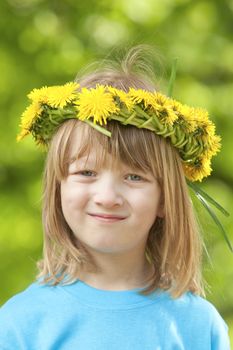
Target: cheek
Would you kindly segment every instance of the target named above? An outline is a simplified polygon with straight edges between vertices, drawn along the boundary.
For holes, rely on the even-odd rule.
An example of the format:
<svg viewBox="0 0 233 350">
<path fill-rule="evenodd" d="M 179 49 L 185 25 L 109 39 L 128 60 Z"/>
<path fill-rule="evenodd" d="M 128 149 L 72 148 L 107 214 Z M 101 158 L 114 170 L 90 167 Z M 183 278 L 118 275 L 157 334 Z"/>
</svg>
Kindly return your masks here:
<svg viewBox="0 0 233 350">
<path fill-rule="evenodd" d="M 63 213 L 65 214 L 83 207 L 86 203 L 88 199 L 88 195 L 86 191 L 84 191 L 73 184 L 67 183 L 63 184 L 61 184 L 61 202 Z"/>
<path fill-rule="evenodd" d="M 135 198 L 135 203 L 137 203 L 138 208 L 139 208 L 144 212 L 150 211 L 148 212 L 154 211 L 156 214 L 156 211 L 159 205 L 161 196 L 161 191 L 156 187 L 157 188 L 152 187 L 148 187 L 144 192 L 140 193 L 139 194 L 137 198 Z"/>
<path fill-rule="evenodd" d="M 138 216 L 140 213 L 140 219 L 142 218 L 145 224 L 145 226 L 147 222 L 149 226 L 153 224 L 156 218 L 156 217 L 160 215 L 160 207 L 161 193 L 160 189 L 151 187 L 153 188 L 148 189 L 141 197 L 137 198 L 137 202 L 135 199 L 135 203 L 137 203 L 137 210 Z"/>
</svg>

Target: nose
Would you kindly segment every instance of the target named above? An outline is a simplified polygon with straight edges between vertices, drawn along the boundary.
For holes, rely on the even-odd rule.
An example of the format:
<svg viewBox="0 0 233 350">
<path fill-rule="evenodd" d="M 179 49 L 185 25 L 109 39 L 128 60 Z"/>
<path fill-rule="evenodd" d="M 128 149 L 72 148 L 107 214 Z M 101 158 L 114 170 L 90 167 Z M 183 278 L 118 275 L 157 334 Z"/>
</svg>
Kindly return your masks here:
<svg viewBox="0 0 233 350">
<path fill-rule="evenodd" d="M 95 185 L 97 186 L 93 197 L 96 205 L 100 205 L 104 207 L 109 208 L 116 206 L 121 206 L 124 202 L 122 191 L 122 189 L 119 183 L 110 175 L 102 177 L 102 179 Z"/>
</svg>

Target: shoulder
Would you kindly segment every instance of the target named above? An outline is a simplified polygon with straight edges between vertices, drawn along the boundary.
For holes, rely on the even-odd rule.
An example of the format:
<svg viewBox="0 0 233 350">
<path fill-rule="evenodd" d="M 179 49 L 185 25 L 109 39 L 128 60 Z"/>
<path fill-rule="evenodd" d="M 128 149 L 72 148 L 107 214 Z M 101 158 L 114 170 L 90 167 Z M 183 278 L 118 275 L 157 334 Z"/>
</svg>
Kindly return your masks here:
<svg viewBox="0 0 233 350">
<path fill-rule="evenodd" d="M 171 304 L 170 305 L 173 310 L 178 313 L 183 314 L 189 315 L 196 319 L 200 318 L 204 322 L 210 325 L 216 322 L 225 323 L 215 306 L 210 302 L 204 298 L 191 292 L 187 292 L 178 298 L 174 299 L 170 297 Z"/>
<path fill-rule="evenodd" d="M 191 292 L 187 292 L 177 298 L 173 298 L 170 293 L 166 292 L 162 292 L 160 298 L 158 298 L 159 302 L 159 307 L 162 315 L 166 315 L 170 321 L 171 319 L 175 320 L 176 324 L 181 327 L 189 327 L 189 328 L 197 331 L 202 329 L 209 333 L 224 332 L 228 332 L 228 327 L 226 323 L 214 305 L 210 302 L 204 298 Z"/>
<path fill-rule="evenodd" d="M 191 292 L 187 297 L 191 300 L 191 302 L 194 306 L 194 310 L 196 313 L 197 319 L 201 320 L 202 328 L 202 332 L 208 331 L 210 335 L 211 349 L 230 349 L 230 344 L 228 332 L 228 327 L 225 321 L 220 314 L 216 308 L 212 303 L 205 299 L 199 296 L 193 295 Z"/>
<path fill-rule="evenodd" d="M 223 344 L 228 344 L 228 327 L 226 323 L 216 308 L 212 303 L 200 296 L 194 294 L 190 292 L 183 294 L 180 298 L 174 299 L 171 304 L 177 319 L 180 320 L 181 323 L 189 321 L 189 325 L 193 330 L 197 329 L 201 329 L 203 333 L 209 334 L 212 344 Z M 227 349 L 229 347 L 224 347 Z"/>
<path fill-rule="evenodd" d="M 194 313 L 200 314 L 200 316 L 206 315 L 206 317 L 211 323 L 216 322 L 224 322 L 223 319 L 218 311 L 214 305 L 209 301 L 200 296 L 194 294 L 190 292 L 186 294 L 186 297 L 190 306 L 193 309 Z"/>
<path fill-rule="evenodd" d="M 35 282 L 23 291 L 10 298 L 0 309 L 0 348 L 2 348 L 3 344 L 7 344 L 9 349 L 15 349 L 15 344 L 23 344 L 31 339 L 31 335 L 36 333 L 44 319 L 46 319 L 48 313 L 51 309 L 54 310 L 59 302 L 59 298 L 61 298 L 61 293 L 59 293 L 59 288 L 46 285 L 42 285 L 37 282 Z M 26 345 L 22 347 L 26 349 Z"/>
<path fill-rule="evenodd" d="M 0 310 L 3 308 L 8 307 L 11 305 L 20 304 L 21 301 L 25 301 L 25 300 L 29 301 L 35 297 L 42 297 L 43 299 L 43 294 L 48 293 L 49 287 L 48 289 L 46 285 L 43 285 L 38 282 L 33 282 L 35 283 L 30 284 L 27 288 L 20 292 L 16 294 L 6 301 L 6 303 L 1 306 Z"/>
<path fill-rule="evenodd" d="M 210 302 L 202 297 L 189 292 L 185 293 L 181 296 L 177 298 L 173 298 L 168 292 L 163 292 L 158 300 L 159 300 L 159 305 L 155 304 L 156 308 L 156 312 L 160 314 L 160 324 L 163 324 L 165 329 L 170 333 L 170 340 L 178 336 L 186 346 L 185 348 L 190 349 L 195 347 L 195 349 L 206 349 L 217 350 L 222 349 L 226 350 L 230 349 L 228 331 L 228 327 L 220 314 L 214 305 Z"/>
<path fill-rule="evenodd" d="M 210 312 L 215 312 L 216 309 L 214 305 L 206 299 L 205 298 L 191 292 L 187 292 L 177 298 L 171 298 L 174 302 L 175 305 L 182 308 L 182 307 L 186 308 L 187 307 L 191 307 L 193 311 L 205 310 L 206 311 L 212 313 Z"/>
<path fill-rule="evenodd" d="M 36 282 L 28 286 L 26 289 L 10 298 L 0 309 L 0 323 L 4 322 L 12 322 L 16 323 L 18 319 L 21 323 L 25 319 L 29 320 L 32 314 L 32 311 L 37 311 L 45 309 L 49 305 L 53 299 L 56 292 L 56 288 L 47 286 L 46 285 L 42 285 Z"/>
</svg>

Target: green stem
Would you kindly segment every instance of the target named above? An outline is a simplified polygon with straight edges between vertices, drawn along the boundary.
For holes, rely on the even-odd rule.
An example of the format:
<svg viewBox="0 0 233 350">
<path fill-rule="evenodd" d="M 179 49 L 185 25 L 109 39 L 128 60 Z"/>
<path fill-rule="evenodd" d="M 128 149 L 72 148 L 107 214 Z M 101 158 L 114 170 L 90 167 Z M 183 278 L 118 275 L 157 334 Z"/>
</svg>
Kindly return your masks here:
<svg viewBox="0 0 233 350">
<path fill-rule="evenodd" d="M 197 198 L 201 203 L 203 206 L 207 211 L 223 235 L 226 242 L 231 252 L 233 252 L 233 248 L 225 230 L 223 226 L 218 218 L 210 206 L 209 203 L 213 205 L 219 210 L 226 216 L 229 216 L 229 213 L 218 203 L 197 185 L 188 180 L 187 179 L 187 183 L 189 186 L 194 192 Z"/>
<path fill-rule="evenodd" d="M 217 202 L 203 190 L 196 184 L 188 180 L 187 179 L 187 183 L 192 190 L 196 193 L 199 193 L 201 195 L 208 201 L 213 205 L 219 210 L 221 211 L 221 213 L 228 217 L 230 214 Z"/>
<path fill-rule="evenodd" d="M 111 132 L 107 130 L 104 128 L 103 128 L 97 124 L 95 124 L 92 122 L 88 120 L 83 121 L 88 124 L 95 129 L 105 135 L 109 137 L 111 137 Z"/>
<path fill-rule="evenodd" d="M 170 78 L 168 88 L 168 97 L 171 97 L 173 92 L 174 84 L 176 77 L 177 66 L 178 58 L 174 58 L 172 65 L 171 75 Z"/>
</svg>

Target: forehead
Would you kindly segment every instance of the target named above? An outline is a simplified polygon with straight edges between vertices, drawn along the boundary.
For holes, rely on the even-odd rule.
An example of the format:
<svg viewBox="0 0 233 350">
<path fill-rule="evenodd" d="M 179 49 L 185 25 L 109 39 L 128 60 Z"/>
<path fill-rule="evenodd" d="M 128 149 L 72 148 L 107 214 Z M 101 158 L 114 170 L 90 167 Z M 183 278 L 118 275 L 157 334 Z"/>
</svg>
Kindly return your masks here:
<svg viewBox="0 0 233 350">
<path fill-rule="evenodd" d="M 108 130 L 109 130 L 113 136 L 109 137 L 98 131 L 86 123 L 78 121 L 73 128 L 68 141 L 69 145 L 66 148 L 66 163 L 71 163 L 80 158 L 85 157 L 84 159 L 95 161 L 97 166 L 110 166 L 125 165 L 133 169 L 145 170 L 147 172 L 158 173 L 155 170 L 155 158 L 151 146 L 150 138 L 146 135 L 144 133 L 150 130 L 137 129 L 132 126 L 122 126 L 118 123 L 114 121 L 110 121 L 107 125 Z"/>
<path fill-rule="evenodd" d="M 84 163 L 93 164 L 109 165 L 114 166 L 119 165 L 122 161 L 119 157 L 115 156 L 110 152 L 107 146 L 108 142 L 107 136 L 103 135 L 102 137 L 96 133 L 89 133 L 87 127 L 77 127 L 74 131 L 72 135 L 69 156 L 71 164 L 76 161 Z M 104 140 L 105 138 L 105 142 L 100 142 Z"/>
<path fill-rule="evenodd" d="M 69 158 L 72 160 L 78 159 L 91 154 L 98 153 L 98 149 L 100 145 L 98 141 L 93 142 L 93 138 L 88 129 L 85 125 L 81 124 L 78 124 L 72 131 L 71 137 L 69 141 Z M 94 152 L 95 150 L 96 148 L 96 152 Z"/>
</svg>

